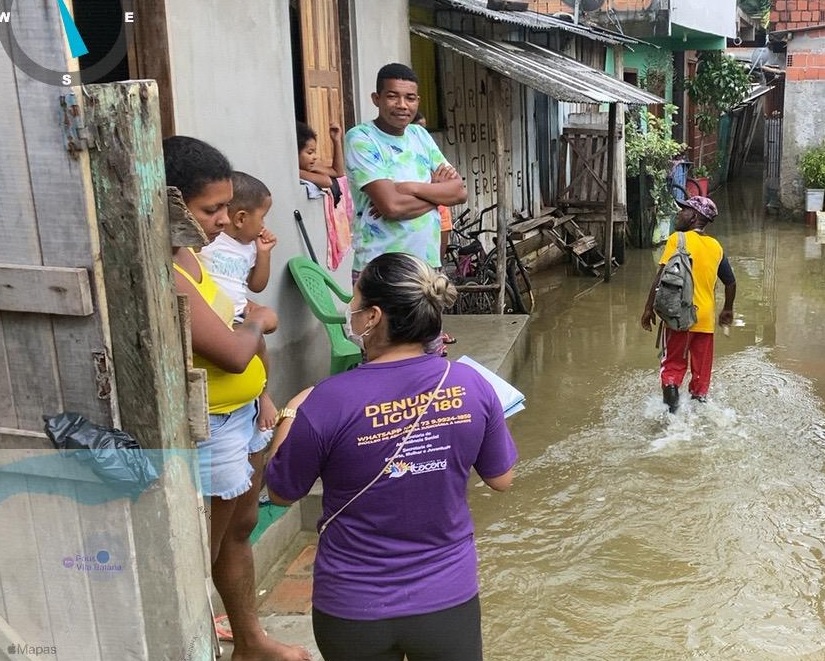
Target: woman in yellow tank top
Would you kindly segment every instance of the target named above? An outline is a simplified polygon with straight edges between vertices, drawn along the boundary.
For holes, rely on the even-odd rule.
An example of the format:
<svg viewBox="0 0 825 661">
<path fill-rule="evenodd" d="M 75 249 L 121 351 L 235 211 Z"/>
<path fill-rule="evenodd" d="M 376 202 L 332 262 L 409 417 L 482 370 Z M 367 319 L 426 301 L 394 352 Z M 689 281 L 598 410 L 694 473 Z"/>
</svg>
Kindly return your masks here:
<svg viewBox="0 0 825 661">
<path fill-rule="evenodd" d="M 233 305 L 202 267 L 195 252 L 190 249 L 177 249 L 173 255 L 175 284 L 179 292 L 189 295 L 192 343 L 196 364 L 206 369 L 210 419 L 210 438 L 198 444 L 199 467 L 203 493 L 209 504 L 208 520 L 213 580 L 225 606 L 234 637 L 235 655 L 245 658 L 265 658 L 274 661 L 308 661 L 311 657 L 306 649 L 281 643 L 266 635 L 255 613 L 254 566 L 249 536 L 257 523 L 259 493 L 262 486 L 262 471 L 267 440 L 256 424 L 258 397 L 265 386 L 265 370 L 257 354 L 265 333 L 272 332 L 278 323 L 275 313 L 264 306 L 251 306 L 240 326 L 232 327 Z M 227 208 L 233 194 L 230 163 L 220 152 L 200 140 L 176 135 L 163 143 L 167 184 L 180 189 L 187 207 L 201 226 L 209 240 L 213 241 L 229 223 Z"/>
</svg>

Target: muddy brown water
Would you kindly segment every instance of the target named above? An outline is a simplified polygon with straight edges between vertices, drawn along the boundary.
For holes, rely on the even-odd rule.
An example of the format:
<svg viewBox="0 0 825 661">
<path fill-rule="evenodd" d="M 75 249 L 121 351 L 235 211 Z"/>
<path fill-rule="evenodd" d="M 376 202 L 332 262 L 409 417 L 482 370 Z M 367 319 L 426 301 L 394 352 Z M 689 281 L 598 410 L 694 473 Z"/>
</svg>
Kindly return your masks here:
<svg viewBox="0 0 825 661">
<path fill-rule="evenodd" d="M 758 173 L 715 193 L 721 214 L 711 232 L 722 241 L 738 279 L 734 326 L 727 337 L 717 332 L 714 375 L 708 404 L 688 402 L 672 417 L 661 403 L 654 338 L 639 327 L 639 319 L 658 257 L 657 250 L 629 250 L 626 263 L 608 284 L 556 270 L 536 275 L 539 305 L 528 326 L 525 350 L 517 358 L 515 383 L 527 395 L 528 409 L 510 420 L 521 456 L 514 489 L 503 496 L 477 486 L 470 491 L 479 546 L 486 661 L 702 659 L 731 661 L 825 659 L 825 255 L 825 248 L 801 221 L 763 213 Z"/>
</svg>

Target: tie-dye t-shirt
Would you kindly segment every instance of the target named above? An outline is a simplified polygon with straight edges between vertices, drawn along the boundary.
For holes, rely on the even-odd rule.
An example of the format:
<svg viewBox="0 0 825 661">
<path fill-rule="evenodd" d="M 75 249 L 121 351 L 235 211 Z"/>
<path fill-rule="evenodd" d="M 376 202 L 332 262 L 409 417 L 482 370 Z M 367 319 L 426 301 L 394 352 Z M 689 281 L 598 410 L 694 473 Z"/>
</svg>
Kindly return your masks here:
<svg viewBox="0 0 825 661">
<path fill-rule="evenodd" d="M 355 204 L 356 214 L 353 225 L 354 271 L 360 271 L 371 259 L 388 252 L 404 252 L 418 256 L 434 267 L 440 267 L 440 217 L 436 208 L 417 218 L 399 221 L 369 216 L 370 199 L 362 188 L 373 181 L 386 179 L 396 182 L 429 182 L 433 171 L 446 160 L 426 129 L 417 125 L 408 125 L 403 136 L 395 136 L 380 130 L 373 122 L 356 125 L 346 133 L 344 149 L 347 173 Z"/>
</svg>

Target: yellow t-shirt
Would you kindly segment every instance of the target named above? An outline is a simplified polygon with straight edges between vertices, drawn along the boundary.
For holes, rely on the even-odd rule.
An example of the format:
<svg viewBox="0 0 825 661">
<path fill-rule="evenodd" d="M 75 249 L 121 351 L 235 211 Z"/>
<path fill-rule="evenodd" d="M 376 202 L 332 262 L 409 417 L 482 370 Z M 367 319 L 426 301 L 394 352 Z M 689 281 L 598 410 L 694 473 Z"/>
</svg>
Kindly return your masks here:
<svg viewBox="0 0 825 661">
<path fill-rule="evenodd" d="M 697 321 L 689 330 L 693 332 L 704 332 L 713 333 L 716 321 L 715 316 L 715 287 L 719 266 L 723 257 L 723 248 L 715 238 L 695 231 L 686 231 L 685 236 L 686 249 L 691 255 L 694 286 L 694 303 L 697 308 Z M 658 264 L 664 265 L 676 251 L 678 242 L 678 233 L 674 232 L 668 239 Z"/>
<path fill-rule="evenodd" d="M 266 382 L 265 368 L 260 358 L 255 354 L 243 373 L 237 374 L 224 371 L 209 361 L 195 354 L 193 362 L 195 367 L 204 368 L 207 372 L 208 405 L 210 414 L 224 414 L 232 412 L 253 401 L 262 393 Z M 232 301 L 220 288 L 201 265 L 201 281 L 197 282 L 183 269 L 174 263 L 175 270 L 183 275 L 195 288 L 203 299 L 228 327 L 232 327 L 234 308 Z"/>
</svg>

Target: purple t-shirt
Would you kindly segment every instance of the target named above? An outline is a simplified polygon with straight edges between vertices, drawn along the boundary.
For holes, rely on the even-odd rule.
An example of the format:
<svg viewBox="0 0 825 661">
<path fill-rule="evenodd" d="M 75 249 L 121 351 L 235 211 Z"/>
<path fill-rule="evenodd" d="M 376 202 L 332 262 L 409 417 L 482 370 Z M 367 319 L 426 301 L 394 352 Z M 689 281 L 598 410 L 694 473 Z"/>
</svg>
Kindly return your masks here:
<svg viewBox="0 0 825 661">
<path fill-rule="evenodd" d="M 313 605 L 324 613 L 347 619 L 373 620 L 433 612 L 461 604 L 478 593 L 477 565 L 472 522 L 466 497 L 470 468 L 486 478 L 501 476 L 513 466 L 518 456 L 498 399 L 491 386 L 472 367 L 452 362 L 449 374 L 415 430 L 388 471 L 332 521 L 321 536 L 314 571 Z M 287 438 L 265 469 L 267 486 L 285 499 L 296 500 L 306 495 L 319 475 L 323 482 L 323 511 L 321 524 L 370 482 L 388 462 L 444 373 L 448 361 L 437 356 L 427 355 L 389 363 L 369 363 L 320 382 L 300 407 Z"/>
</svg>

